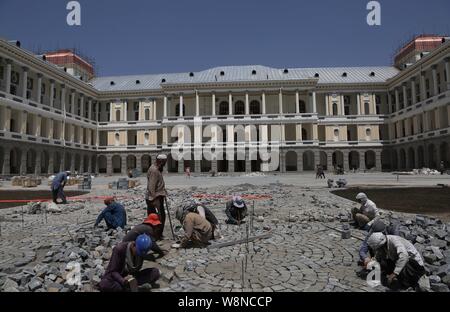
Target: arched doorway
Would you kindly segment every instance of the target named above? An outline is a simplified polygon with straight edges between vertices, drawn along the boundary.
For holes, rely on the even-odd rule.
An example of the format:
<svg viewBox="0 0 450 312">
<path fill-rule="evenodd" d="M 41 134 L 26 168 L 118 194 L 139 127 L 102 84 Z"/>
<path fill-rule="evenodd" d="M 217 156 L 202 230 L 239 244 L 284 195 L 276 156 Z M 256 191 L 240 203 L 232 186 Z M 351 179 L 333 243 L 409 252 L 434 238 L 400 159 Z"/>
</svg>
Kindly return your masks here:
<svg viewBox="0 0 450 312">
<path fill-rule="evenodd" d="M 75 171 L 79 173 L 80 173 L 81 169 L 80 167 L 81 163 L 81 158 L 80 154 L 76 154 L 75 157 Z"/>
<path fill-rule="evenodd" d="M 339 166 L 340 168 L 344 168 L 344 156 L 342 152 L 340 151 L 335 151 L 332 156 L 332 161 L 333 167 L 337 168 Z"/>
<path fill-rule="evenodd" d="M 61 169 L 62 156 L 60 152 L 55 152 L 53 155 L 54 159 L 53 160 L 53 173 L 59 172 Z"/>
<path fill-rule="evenodd" d="M 349 166 L 350 170 L 356 170 L 360 168 L 360 159 L 359 152 L 355 151 L 351 151 L 349 154 Z"/>
<path fill-rule="evenodd" d="M 81 170 L 84 174 L 85 173 L 89 171 L 89 157 L 88 155 L 84 155 L 83 158 L 83 168 L 81 168 Z"/>
<path fill-rule="evenodd" d="M 295 172 L 298 171 L 297 164 L 297 153 L 294 151 L 288 151 L 286 154 L 285 158 L 286 166 L 286 171 L 293 172 L 291 171 Z"/>
<path fill-rule="evenodd" d="M 415 153 L 413 148 L 411 146 L 408 150 L 408 163 L 407 168 L 410 169 L 414 169 L 415 167 Z"/>
<path fill-rule="evenodd" d="M 434 144 L 429 144 L 428 147 L 428 167 L 432 169 L 436 169 L 437 168 L 437 164 L 436 161 L 437 157 L 436 148 Z"/>
<path fill-rule="evenodd" d="M 366 169 L 370 170 L 371 169 L 375 168 L 376 164 L 376 155 L 374 151 L 373 151 L 370 150 L 365 153 L 365 163 Z"/>
<path fill-rule="evenodd" d="M 12 148 L 10 152 L 10 173 L 13 174 L 19 174 L 20 169 L 20 165 L 22 152 L 19 148 Z"/>
<path fill-rule="evenodd" d="M 324 170 L 328 170 L 332 168 L 328 168 L 328 166 L 327 153 L 323 151 L 320 151 L 320 162 L 319 162 L 321 166 L 322 166 Z"/>
<path fill-rule="evenodd" d="M 49 153 L 45 150 L 41 152 L 41 165 L 40 163 L 41 170 L 40 174 L 44 174 L 48 173 L 49 157 Z"/>
<path fill-rule="evenodd" d="M 304 101 L 303 100 L 299 100 L 298 107 L 299 105 L 299 113 L 301 114 L 305 114 L 306 112 L 306 105 Z"/>
<path fill-rule="evenodd" d="M 136 157 L 133 155 L 128 155 L 126 160 L 127 162 L 127 170 L 131 169 L 135 169 L 136 167 Z"/>
<path fill-rule="evenodd" d="M 449 150 L 448 143 L 446 142 L 442 142 L 440 146 L 440 158 L 444 163 L 444 165 L 447 169 L 449 166 Z"/>
<path fill-rule="evenodd" d="M 146 172 L 147 172 L 151 165 L 151 156 L 146 154 L 141 157 L 141 169 L 143 173 Z"/>
<path fill-rule="evenodd" d="M 419 169 L 421 169 L 425 167 L 424 154 L 424 148 L 421 146 L 419 146 L 417 150 L 418 156 L 418 165 Z"/>
<path fill-rule="evenodd" d="M 382 170 L 392 170 L 392 166 L 390 158 L 390 154 L 388 150 L 384 150 L 381 152 L 381 156 Z"/>
<path fill-rule="evenodd" d="M 314 153 L 311 151 L 305 151 L 303 154 L 303 171 L 313 171 L 315 170 L 314 165 Z"/>
<path fill-rule="evenodd" d="M 261 109 L 260 102 L 256 100 L 254 100 L 250 102 L 250 114 L 253 115 L 257 115 L 261 114 Z"/>
<path fill-rule="evenodd" d="M 3 173 L 3 169 L 4 157 L 4 150 L 0 145 L 0 173 Z"/>
<path fill-rule="evenodd" d="M 400 157 L 399 169 L 405 169 L 406 167 L 406 153 L 404 149 L 402 149 L 404 148 L 400 149 L 399 153 Z"/>
<path fill-rule="evenodd" d="M 229 106 L 228 102 L 224 101 L 222 101 L 221 103 L 220 101 L 219 108 L 219 115 L 228 115 L 229 113 Z"/>
<path fill-rule="evenodd" d="M 244 115 L 245 113 L 245 105 L 243 101 L 237 101 L 235 104 L 235 110 L 234 115 Z"/>
<path fill-rule="evenodd" d="M 98 157 L 98 172 L 101 173 L 107 173 L 107 159 L 105 155 L 101 155 L 99 156 Z"/>
<path fill-rule="evenodd" d="M 121 156 L 119 155 L 114 155 L 112 158 L 112 165 L 113 173 L 121 173 L 122 169 L 122 165 Z"/>
</svg>

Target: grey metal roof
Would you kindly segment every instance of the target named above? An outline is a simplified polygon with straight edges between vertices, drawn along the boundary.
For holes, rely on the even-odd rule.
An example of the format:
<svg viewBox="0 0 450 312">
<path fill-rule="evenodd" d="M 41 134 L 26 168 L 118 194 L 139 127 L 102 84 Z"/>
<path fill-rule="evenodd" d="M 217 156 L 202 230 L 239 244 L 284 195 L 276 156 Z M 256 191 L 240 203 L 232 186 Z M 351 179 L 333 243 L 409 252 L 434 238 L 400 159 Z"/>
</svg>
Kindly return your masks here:
<svg viewBox="0 0 450 312">
<path fill-rule="evenodd" d="M 162 79 L 167 83 L 173 84 L 184 83 L 204 83 L 225 82 L 279 80 L 297 80 L 313 78 L 319 73 L 319 84 L 332 84 L 336 83 L 340 84 L 359 83 L 382 83 L 395 76 L 400 72 L 397 68 L 389 66 L 359 67 L 310 68 L 288 68 L 288 73 L 284 73 L 285 69 L 279 69 L 258 65 L 250 66 L 229 66 L 217 67 L 198 72 L 193 72 L 193 76 L 188 73 L 179 73 L 123 76 L 97 77 L 90 81 L 93 87 L 101 91 L 127 91 L 150 90 L 157 90 L 161 89 Z M 135 82 L 139 80 L 139 85 Z M 372 71 L 375 75 L 371 76 Z M 342 76 L 346 73 L 347 77 Z M 110 84 L 113 80 L 114 84 Z"/>
</svg>

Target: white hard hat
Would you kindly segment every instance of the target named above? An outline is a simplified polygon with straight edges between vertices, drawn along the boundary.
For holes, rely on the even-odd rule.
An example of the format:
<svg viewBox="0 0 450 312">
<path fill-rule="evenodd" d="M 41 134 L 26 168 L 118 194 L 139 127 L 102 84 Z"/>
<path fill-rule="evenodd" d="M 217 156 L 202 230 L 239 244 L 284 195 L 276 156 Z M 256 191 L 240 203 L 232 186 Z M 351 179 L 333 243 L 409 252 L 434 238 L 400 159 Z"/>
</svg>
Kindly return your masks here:
<svg viewBox="0 0 450 312">
<path fill-rule="evenodd" d="M 359 200 L 367 200 L 368 198 L 366 194 L 364 193 L 359 193 L 358 195 L 357 193 L 356 199 Z"/>
<path fill-rule="evenodd" d="M 158 160 L 167 160 L 167 155 L 163 154 L 159 154 L 157 157 Z"/>
<path fill-rule="evenodd" d="M 372 248 L 372 250 L 376 250 L 386 243 L 386 236 L 382 233 L 373 233 L 369 238 L 367 242 L 370 248 Z"/>
</svg>

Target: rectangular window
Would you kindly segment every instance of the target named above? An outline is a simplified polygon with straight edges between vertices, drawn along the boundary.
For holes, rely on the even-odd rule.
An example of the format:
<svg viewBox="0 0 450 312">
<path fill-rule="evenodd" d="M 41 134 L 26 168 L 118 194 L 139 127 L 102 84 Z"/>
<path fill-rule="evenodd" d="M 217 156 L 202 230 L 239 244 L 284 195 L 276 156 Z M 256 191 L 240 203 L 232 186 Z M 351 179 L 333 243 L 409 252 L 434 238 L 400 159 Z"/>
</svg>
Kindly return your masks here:
<svg viewBox="0 0 450 312">
<path fill-rule="evenodd" d="M 4 67 L 2 66 L 0 66 L 0 80 L 1 80 L 5 79 L 3 78 L 4 76 Z"/>
<path fill-rule="evenodd" d="M 27 90 L 33 90 L 34 84 L 34 80 L 31 78 L 27 78 Z"/>
</svg>

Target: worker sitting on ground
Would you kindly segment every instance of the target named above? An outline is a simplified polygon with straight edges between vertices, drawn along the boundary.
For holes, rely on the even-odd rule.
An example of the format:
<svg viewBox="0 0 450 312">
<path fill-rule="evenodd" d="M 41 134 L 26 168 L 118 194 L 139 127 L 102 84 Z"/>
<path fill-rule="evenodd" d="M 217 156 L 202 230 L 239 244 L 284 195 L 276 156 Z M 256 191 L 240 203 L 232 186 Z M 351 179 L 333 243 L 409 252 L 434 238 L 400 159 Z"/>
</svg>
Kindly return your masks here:
<svg viewBox="0 0 450 312">
<path fill-rule="evenodd" d="M 107 206 L 103 210 L 99 215 L 96 220 L 94 227 L 97 227 L 102 220 L 105 220 L 108 229 L 124 228 L 127 221 L 127 217 L 125 209 L 121 204 L 115 201 L 114 197 L 109 197 L 104 200 L 104 204 Z"/>
<path fill-rule="evenodd" d="M 114 248 L 107 268 L 99 284 L 100 291 L 107 292 L 133 291 L 137 291 L 139 286 L 143 286 L 141 289 L 145 288 L 146 284 L 150 284 L 151 288 L 159 288 L 159 286 L 156 282 L 160 276 L 160 271 L 156 268 L 149 268 L 141 270 L 145 256 L 152 248 L 152 241 L 150 237 L 144 234 L 140 234 L 135 241 L 118 243 Z"/>
<path fill-rule="evenodd" d="M 240 225 L 241 223 L 245 223 L 245 221 L 244 220 L 247 214 L 247 207 L 245 203 L 240 196 L 233 196 L 232 200 L 231 200 L 226 203 L 226 208 L 225 212 L 228 218 L 226 221 L 227 224 L 235 224 Z"/>
<path fill-rule="evenodd" d="M 188 248 L 192 247 L 197 248 L 201 248 L 206 247 L 209 243 L 209 241 L 212 237 L 212 227 L 210 223 L 203 217 L 197 213 L 190 212 L 183 209 L 183 207 L 179 207 L 176 212 L 176 218 L 179 220 L 183 227 L 184 235 L 181 239 L 180 243 L 177 243 L 171 246 L 177 248 Z"/>
<path fill-rule="evenodd" d="M 370 227 L 379 217 L 379 211 L 377 207 L 373 201 L 369 200 L 365 193 L 360 193 L 356 196 L 356 200 L 361 204 L 361 208 L 354 208 L 352 211 L 353 220 L 356 221 L 354 225 L 363 230 L 368 231 Z"/>
<path fill-rule="evenodd" d="M 419 282 L 426 272 L 424 266 L 423 258 L 411 242 L 399 236 L 391 235 L 386 235 L 382 233 L 373 233 L 368 240 L 368 245 L 374 252 L 375 258 L 380 265 L 382 276 L 382 282 L 390 288 L 395 290 L 402 289 L 406 289 L 410 287 L 416 288 L 418 286 Z"/>
<path fill-rule="evenodd" d="M 62 201 L 61 204 L 67 204 L 67 201 L 64 192 L 64 188 L 67 181 L 68 176 L 70 176 L 71 172 L 69 171 L 65 171 L 59 173 L 54 177 L 51 185 L 52 197 L 54 204 L 58 204 L 57 200 L 59 197 Z"/>
</svg>

